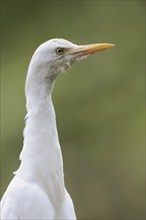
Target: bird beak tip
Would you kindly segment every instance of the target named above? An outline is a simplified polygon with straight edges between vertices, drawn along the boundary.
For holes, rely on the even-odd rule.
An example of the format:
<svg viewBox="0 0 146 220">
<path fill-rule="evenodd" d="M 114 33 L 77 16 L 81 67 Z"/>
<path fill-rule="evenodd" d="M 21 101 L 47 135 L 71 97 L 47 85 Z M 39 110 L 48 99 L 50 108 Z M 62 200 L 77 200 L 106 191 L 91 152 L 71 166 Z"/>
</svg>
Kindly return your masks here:
<svg viewBox="0 0 146 220">
<path fill-rule="evenodd" d="M 115 45 L 116 44 L 111 44 L 111 47 L 114 47 Z"/>
</svg>

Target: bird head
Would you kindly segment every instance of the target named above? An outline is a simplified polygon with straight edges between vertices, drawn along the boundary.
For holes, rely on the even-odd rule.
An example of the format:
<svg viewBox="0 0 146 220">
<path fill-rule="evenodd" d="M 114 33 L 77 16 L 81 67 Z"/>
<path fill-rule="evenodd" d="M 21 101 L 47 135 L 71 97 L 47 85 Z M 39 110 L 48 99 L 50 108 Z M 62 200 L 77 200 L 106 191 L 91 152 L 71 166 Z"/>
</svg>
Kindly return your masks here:
<svg viewBox="0 0 146 220">
<path fill-rule="evenodd" d="M 63 72 L 69 68 L 75 62 L 81 60 L 94 53 L 97 51 L 100 51 L 115 46 L 112 44 L 106 43 L 102 43 L 86 45 L 79 45 L 73 44 L 73 43 L 63 39 L 52 39 L 40 45 L 36 50 L 33 55 L 29 65 L 27 77 L 26 82 L 25 89 L 27 104 L 27 110 L 29 109 L 33 109 L 36 104 L 37 103 L 42 102 L 39 100 L 44 100 L 44 98 L 48 97 L 48 94 L 51 94 L 55 80 L 57 77 L 59 73 Z"/>
<path fill-rule="evenodd" d="M 77 61 L 79 61 L 96 52 L 99 51 L 109 48 L 113 47 L 115 45 L 108 43 L 103 43 L 84 45 L 78 45 L 74 44 L 71 42 L 64 39 L 52 39 L 40 45 L 35 52 L 33 56 L 31 61 L 30 66 L 34 68 L 34 74 L 38 73 L 38 75 L 41 71 L 41 76 L 42 78 L 46 77 L 54 80 L 59 73 L 63 72 L 69 68 L 70 68 L 73 63 Z"/>
</svg>

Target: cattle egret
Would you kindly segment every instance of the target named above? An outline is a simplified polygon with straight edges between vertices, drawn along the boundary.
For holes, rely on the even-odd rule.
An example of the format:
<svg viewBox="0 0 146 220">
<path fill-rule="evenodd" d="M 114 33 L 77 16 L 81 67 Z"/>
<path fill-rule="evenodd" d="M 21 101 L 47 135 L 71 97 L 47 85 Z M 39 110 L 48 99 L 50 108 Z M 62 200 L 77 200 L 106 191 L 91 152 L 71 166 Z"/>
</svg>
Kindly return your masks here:
<svg viewBox="0 0 146 220">
<path fill-rule="evenodd" d="M 63 39 L 52 39 L 40 45 L 35 52 L 31 60 L 28 70 L 25 89 L 26 95 L 26 109 L 27 107 L 26 123 L 24 131 L 24 142 L 22 151 L 20 155 L 21 164 L 19 168 L 15 173 L 15 175 L 8 187 L 1 201 L 1 218 L 4 220 L 50 220 L 54 219 L 59 220 L 59 219 L 66 220 L 75 220 L 76 216 L 72 200 L 65 187 L 63 168 L 63 162 L 56 124 L 56 118 L 51 96 L 52 90 L 57 77 L 59 74 L 67 69 L 76 61 L 83 59 L 97 51 L 113 47 L 114 44 L 104 43 L 85 45 L 79 46 Z"/>
</svg>

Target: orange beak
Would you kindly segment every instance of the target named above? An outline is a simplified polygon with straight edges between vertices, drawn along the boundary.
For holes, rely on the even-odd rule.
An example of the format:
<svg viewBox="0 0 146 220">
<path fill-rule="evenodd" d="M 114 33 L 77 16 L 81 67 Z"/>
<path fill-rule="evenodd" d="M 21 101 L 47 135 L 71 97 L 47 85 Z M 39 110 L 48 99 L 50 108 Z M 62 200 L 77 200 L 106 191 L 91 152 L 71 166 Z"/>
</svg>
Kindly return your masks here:
<svg viewBox="0 0 146 220">
<path fill-rule="evenodd" d="M 96 44 L 85 45 L 77 46 L 77 48 L 73 48 L 68 51 L 70 54 L 79 53 L 81 52 L 83 56 L 84 55 L 89 55 L 95 53 L 95 52 L 110 48 L 111 48 L 116 45 L 109 43 L 98 43 Z"/>
</svg>

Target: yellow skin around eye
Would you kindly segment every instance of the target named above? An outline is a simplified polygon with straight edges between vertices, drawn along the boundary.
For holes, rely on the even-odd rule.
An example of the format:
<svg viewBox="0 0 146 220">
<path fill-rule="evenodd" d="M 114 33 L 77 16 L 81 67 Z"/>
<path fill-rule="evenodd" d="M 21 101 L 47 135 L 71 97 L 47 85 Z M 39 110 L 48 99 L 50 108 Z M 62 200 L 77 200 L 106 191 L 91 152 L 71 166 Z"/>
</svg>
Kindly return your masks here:
<svg viewBox="0 0 146 220">
<path fill-rule="evenodd" d="M 64 48 L 57 48 L 56 51 L 56 53 L 60 55 L 64 52 Z"/>
</svg>

